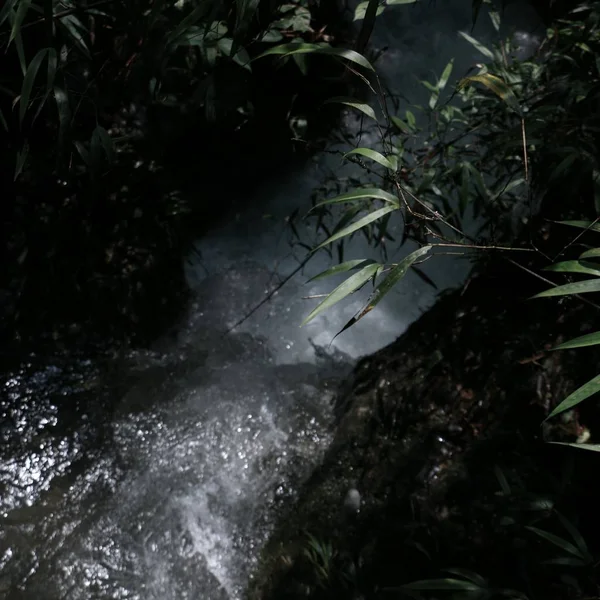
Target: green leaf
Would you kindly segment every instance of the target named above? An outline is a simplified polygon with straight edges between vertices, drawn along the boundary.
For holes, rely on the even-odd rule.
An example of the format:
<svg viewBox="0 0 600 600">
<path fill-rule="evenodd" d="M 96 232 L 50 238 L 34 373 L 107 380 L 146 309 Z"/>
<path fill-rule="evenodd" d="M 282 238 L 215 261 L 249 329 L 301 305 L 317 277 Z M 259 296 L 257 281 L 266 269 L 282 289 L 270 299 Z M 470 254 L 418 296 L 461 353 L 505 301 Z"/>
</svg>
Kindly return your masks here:
<svg viewBox="0 0 600 600">
<path fill-rule="evenodd" d="M 375 113 L 372 107 L 353 98 L 349 97 L 335 97 L 325 101 L 325 104 L 332 103 L 340 103 L 354 108 L 358 110 L 373 119 L 377 120 Z"/>
<path fill-rule="evenodd" d="M 564 221 L 556 221 L 556 223 L 566 225 L 591 231 L 600 232 L 600 223 L 596 221 L 578 220 L 566 220 Z"/>
<path fill-rule="evenodd" d="M 12 10 L 16 4 L 18 0 L 4 0 L 4 4 L 0 10 L 0 27 L 9 16 Z"/>
<path fill-rule="evenodd" d="M 21 26 L 26 15 L 29 9 L 31 4 L 31 0 L 20 0 L 19 5 L 16 12 L 15 18 L 13 19 L 11 31 L 7 47 L 10 46 L 11 43 L 16 37 L 21 35 Z"/>
<path fill-rule="evenodd" d="M 596 292 L 600 291 L 600 279 L 591 279 L 589 280 L 561 285 L 544 291 L 532 296 L 532 298 L 551 297 Z"/>
<path fill-rule="evenodd" d="M 360 288 L 374 276 L 382 265 L 375 263 L 365 267 L 357 273 L 351 276 L 331 292 L 304 320 L 302 326 L 306 324 L 318 315 Z"/>
<path fill-rule="evenodd" d="M 65 146 L 66 137 L 70 129 L 71 117 L 71 110 L 68 95 L 63 88 L 59 86 L 54 86 L 54 95 L 58 111 L 59 119 L 59 129 L 57 142 L 59 158 L 62 154 Z"/>
<path fill-rule="evenodd" d="M 478 585 L 472 582 L 468 581 L 451 578 L 446 578 L 442 579 L 436 579 L 416 581 L 412 583 L 403 585 L 400 589 L 416 590 L 447 591 L 477 591 L 481 589 Z"/>
<path fill-rule="evenodd" d="M 23 81 L 19 103 L 19 120 L 22 125 L 22 123 L 29 103 L 29 99 L 32 91 L 36 76 L 42 62 L 46 56 L 48 49 L 44 48 L 38 52 L 32 60 L 28 67 Z"/>
<path fill-rule="evenodd" d="M 526 526 L 526 530 L 527 529 L 535 533 L 547 541 L 561 548 L 567 552 L 581 559 L 584 558 L 578 548 L 566 540 L 549 532 L 542 530 L 532 526 Z"/>
<path fill-rule="evenodd" d="M 390 170 L 395 171 L 394 164 L 386 157 L 382 154 L 377 151 L 373 150 L 369 148 L 356 148 L 343 155 L 344 159 L 345 158 L 351 155 L 360 155 L 368 158 L 382 165 Z"/>
<path fill-rule="evenodd" d="M 479 574 L 474 572 L 467 569 L 452 567 L 454 568 L 447 568 L 443 569 L 443 571 L 463 578 L 464 579 L 471 581 L 476 584 L 482 588 L 486 588 L 487 584 L 486 580 Z"/>
<path fill-rule="evenodd" d="M 166 45 L 169 46 L 178 40 L 181 35 L 185 33 L 188 29 L 194 25 L 209 12 L 210 6 L 210 0 L 201 0 L 199 4 L 187 15 L 182 20 L 168 35 L 166 39 Z"/>
<path fill-rule="evenodd" d="M 596 452 L 600 452 L 600 444 L 575 443 L 557 442 L 548 442 L 556 445 L 563 445 L 573 447 L 579 449 L 589 450 Z"/>
<path fill-rule="evenodd" d="M 481 83 L 503 100 L 507 105 L 510 108 L 520 116 L 523 115 L 517 99 L 510 87 L 500 78 L 489 73 L 485 73 L 464 78 L 459 82 L 458 87 L 460 89 L 471 83 L 476 82 Z"/>
<path fill-rule="evenodd" d="M 295 54 L 319 54 L 332 56 L 352 62 L 365 68 L 372 71 L 375 70 L 368 60 L 360 54 L 352 50 L 339 48 L 333 48 L 327 45 L 304 43 L 290 43 L 277 46 L 269 49 L 252 60 L 256 60 L 271 55 L 278 55 L 287 56 Z"/>
<path fill-rule="evenodd" d="M 600 256 L 600 248 L 594 248 L 589 250 L 588 250 L 583 253 L 580 255 L 580 259 L 593 258 L 599 258 Z"/>
<path fill-rule="evenodd" d="M 511 489 L 505 476 L 502 470 L 496 465 L 494 468 L 494 472 L 504 495 L 507 496 L 511 495 Z"/>
<path fill-rule="evenodd" d="M 50 47 L 46 50 L 48 50 L 48 64 L 47 75 L 46 94 L 48 95 L 51 93 L 55 78 L 58 64 L 58 57 L 55 48 Z"/>
<path fill-rule="evenodd" d="M 563 343 L 553 348 L 553 350 L 561 350 L 584 347 L 600 344 L 600 332 L 593 333 L 584 335 Z"/>
<path fill-rule="evenodd" d="M 548 416 L 545 420 L 547 420 L 577 405 L 600 390 L 600 375 L 598 375 L 576 390 L 560 403 Z"/>
<path fill-rule="evenodd" d="M 314 206 L 311 210 L 324 205 L 351 202 L 372 198 L 387 202 L 399 208 L 398 198 L 392 194 L 379 188 L 359 188 L 352 191 L 321 202 Z"/>
<path fill-rule="evenodd" d="M 322 272 L 307 281 L 310 282 L 341 273 L 356 269 L 362 266 L 366 266 L 375 262 L 370 259 L 355 259 L 334 266 Z"/>
<path fill-rule="evenodd" d="M 65 28 L 72 39 L 75 45 L 79 48 L 86 58 L 91 59 L 91 54 L 82 33 L 88 34 L 88 30 L 75 15 L 70 14 L 58 20 L 60 24 Z"/>
<path fill-rule="evenodd" d="M 351 234 L 382 217 L 390 212 L 397 210 L 397 206 L 388 206 L 372 212 L 351 225 L 339 231 L 317 246 L 313 251 L 313 253 L 336 240 Z"/>
<path fill-rule="evenodd" d="M 359 3 L 356 7 L 353 20 L 355 21 L 364 19 L 369 2 L 370 1 L 366 0 Z M 376 13 L 376 17 L 383 13 L 385 6 L 383 4 L 378 7 Z M 410 0 L 413 2 L 416 0 Z"/>
<path fill-rule="evenodd" d="M 386 278 L 378 286 L 370 297 L 365 307 L 352 317 L 336 335 L 333 339 L 354 325 L 373 309 L 381 300 L 400 280 L 405 275 L 407 270 L 416 260 L 429 252 L 432 246 L 425 246 L 410 254 L 406 258 L 391 269 Z"/>
<path fill-rule="evenodd" d="M 453 67 L 454 59 L 451 59 L 445 68 L 438 82 L 437 88 L 440 92 L 445 88 L 451 75 Z"/>
<path fill-rule="evenodd" d="M 493 52 L 484 46 L 477 40 L 466 33 L 459 30 L 459 34 L 481 53 L 489 59 L 494 61 L 494 56 Z"/>
<path fill-rule="evenodd" d="M 413 130 L 403 121 L 397 117 L 395 116 L 391 116 L 390 118 L 392 122 L 402 133 L 409 134 L 413 133 Z"/>
<path fill-rule="evenodd" d="M 586 561 L 591 562 L 592 559 L 589 553 L 588 547 L 583 537 L 578 529 L 565 517 L 557 510 L 555 512 L 557 516 L 565 528 L 571 536 L 577 547 Z"/>
<path fill-rule="evenodd" d="M 546 271 L 589 274 L 593 275 L 600 276 L 600 266 L 596 267 L 593 263 L 588 262 L 584 263 L 578 260 L 570 260 L 557 263 L 544 268 L 545 272 Z"/>
</svg>

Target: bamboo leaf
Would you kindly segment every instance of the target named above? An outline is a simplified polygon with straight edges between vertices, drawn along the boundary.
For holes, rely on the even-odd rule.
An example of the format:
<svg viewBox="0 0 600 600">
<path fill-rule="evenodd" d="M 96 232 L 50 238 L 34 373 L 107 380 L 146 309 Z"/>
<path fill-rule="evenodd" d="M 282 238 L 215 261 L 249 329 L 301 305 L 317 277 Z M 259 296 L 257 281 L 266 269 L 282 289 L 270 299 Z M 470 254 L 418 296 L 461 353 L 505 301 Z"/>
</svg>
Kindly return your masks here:
<svg viewBox="0 0 600 600">
<path fill-rule="evenodd" d="M 594 248 L 589 250 L 588 250 L 583 253 L 580 255 L 580 259 L 595 258 L 599 258 L 600 256 L 600 248 Z"/>
<path fill-rule="evenodd" d="M 559 558 L 545 560 L 542 564 L 554 565 L 571 566 L 586 566 L 587 562 L 577 558 L 573 557 L 561 557 Z"/>
<path fill-rule="evenodd" d="M 351 234 L 382 217 L 390 212 L 397 210 L 396 206 L 388 206 L 372 212 L 351 225 L 339 231 L 328 238 L 314 249 L 313 253 L 336 240 Z"/>
<path fill-rule="evenodd" d="M 596 292 L 600 291 L 600 279 L 591 279 L 584 281 L 566 284 L 551 288 L 533 296 L 532 298 L 551 297 Z"/>
<path fill-rule="evenodd" d="M 31 4 L 31 0 L 20 0 L 16 12 L 14 19 L 13 19 L 11 31 L 8 43 L 9 47 L 11 43 L 16 37 L 21 35 L 21 26 L 29 9 Z"/>
<path fill-rule="evenodd" d="M 474 572 L 467 569 L 459 568 L 446 568 L 442 570 L 453 575 L 457 575 L 462 578 L 471 581 L 482 588 L 486 588 L 487 584 L 486 580 L 480 575 Z"/>
<path fill-rule="evenodd" d="M 310 282 L 341 273 L 356 269 L 360 267 L 375 263 L 370 259 L 355 259 L 334 266 L 316 275 L 307 281 Z"/>
<path fill-rule="evenodd" d="M 5 0 L 4 4 L 0 10 L 0 27 L 8 17 L 16 4 L 18 0 Z"/>
<path fill-rule="evenodd" d="M 461 80 L 458 85 L 459 89 L 471 83 L 477 82 L 484 85 L 499 97 L 513 110 L 519 115 L 521 116 L 521 110 L 517 99 L 510 87 L 500 78 L 489 73 L 477 75 L 467 77 Z"/>
<path fill-rule="evenodd" d="M 571 260 L 557 263 L 544 268 L 545 271 L 591 274 L 593 275 L 600 276 L 600 265 L 597 269 L 593 263 L 585 263 L 578 260 Z"/>
<path fill-rule="evenodd" d="M 351 276 L 331 292 L 303 321 L 302 326 L 306 324 L 318 315 L 360 288 L 373 277 L 382 265 L 375 263 L 365 267 L 357 273 Z"/>
<path fill-rule="evenodd" d="M 17 158 L 15 168 L 14 177 L 14 181 L 16 181 L 22 172 L 26 162 L 28 156 L 29 150 L 29 145 L 26 140 L 23 145 L 22 149 L 17 152 Z"/>
<path fill-rule="evenodd" d="M 537 528 L 532 526 L 526 526 L 526 528 L 547 541 L 561 548 L 567 552 L 581 559 L 584 558 L 578 548 L 566 540 L 556 535 L 546 531 Z"/>
<path fill-rule="evenodd" d="M 583 537 L 578 529 L 565 517 L 558 511 L 554 511 L 565 528 L 570 534 L 578 549 L 580 550 L 581 554 L 587 562 L 591 562 L 592 559 L 589 553 L 588 547 Z"/>
<path fill-rule="evenodd" d="M 494 56 L 493 52 L 486 47 L 482 45 L 479 41 L 474 38 L 466 33 L 459 30 L 459 34 L 467 41 L 482 54 L 491 60 L 494 60 Z"/>
<path fill-rule="evenodd" d="M 360 155 L 368 158 L 382 165 L 390 170 L 395 171 L 394 164 L 386 157 L 382 154 L 377 151 L 373 150 L 369 148 L 356 148 L 343 155 L 344 158 L 351 155 Z"/>
<path fill-rule="evenodd" d="M 356 318 L 355 323 L 359 320 L 374 308 L 387 294 L 405 275 L 411 265 L 419 259 L 429 253 L 432 248 L 431 246 L 424 246 L 414 251 L 407 256 L 399 263 L 392 268 L 384 280 L 378 285 L 365 306 Z"/>
<path fill-rule="evenodd" d="M 560 403 L 548 416 L 545 420 L 547 420 L 563 412 L 572 408 L 591 396 L 600 391 L 600 375 L 598 375 L 576 390 Z"/>
<path fill-rule="evenodd" d="M 190 27 L 194 25 L 203 17 L 207 14 L 210 8 L 210 0 L 201 0 L 201 2 L 187 15 L 182 20 L 168 35 L 166 38 L 166 45 L 169 46 L 178 40 L 181 35 L 187 31 Z"/>
<path fill-rule="evenodd" d="M 556 221 L 556 223 L 566 225 L 591 231 L 600 232 L 600 222 L 595 221 L 579 220 L 566 220 L 564 221 Z"/>
<path fill-rule="evenodd" d="M 415 581 L 415 582 L 401 586 L 400 589 L 429 591 L 477 591 L 481 589 L 478 585 L 472 582 L 468 581 L 451 578 L 445 578 L 443 579 L 436 579 Z"/>
<path fill-rule="evenodd" d="M 375 113 L 373 109 L 370 105 L 361 102 L 351 97 L 336 97 L 326 100 L 324 104 L 333 103 L 340 103 L 349 106 L 358 110 L 374 120 L 377 120 Z"/>
<path fill-rule="evenodd" d="M 588 334 L 584 335 L 563 343 L 553 348 L 553 350 L 561 350 L 584 347 L 600 344 L 600 332 L 595 332 Z"/>
<path fill-rule="evenodd" d="M 369 2 L 370 1 L 366 0 L 359 3 L 356 7 L 353 20 L 356 21 L 364 19 Z M 377 7 L 376 16 L 378 16 L 383 13 L 385 7 L 383 4 Z M 414 2 L 416 0 L 410 0 Z"/>
<path fill-rule="evenodd" d="M 32 60 L 28 67 L 23 81 L 19 103 L 19 121 L 22 124 L 29 102 L 30 97 L 37 73 L 40 67 L 42 62 L 47 55 L 48 49 L 44 48 L 38 52 Z"/>
<path fill-rule="evenodd" d="M 451 75 L 453 68 L 454 60 L 452 58 L 445 68 L 438 82 L 438 86 L 437 87 L 439 91 L 442 91 L 446 86 Z"/>
<path fill-rule="evenodd" d="M 352 191 L 321 202 L 314 206 L 311 210 L 324 205 L 351 202 L 367 199 L 378 199 L 389 203 L 399 208 L 399 205 L 397 197 L 390 193 L 379 188 L 360 188 Z"/>
<path fill-rule="evenodd" d="M 573 447 L 579 449 L 588 450 L 596 452 L 600 452 L 600 444 L 575 443 L 557 442 L 549 442 L 556 445 L 561 445 Z"/>
<path fill-rule="evenodd" d="M 362 55 L 350 49 L 334 48 L 326 45 L 307 43 L 288 43 L 271 48 L 261 54 L 253 60 L 255 60 L 271 55 L 278 55 L 287 56 L 295 54 L 319 54 L 332 56 L 349 61 L 371 71 L 375 70 L 369 61 Z"/>
</svg>

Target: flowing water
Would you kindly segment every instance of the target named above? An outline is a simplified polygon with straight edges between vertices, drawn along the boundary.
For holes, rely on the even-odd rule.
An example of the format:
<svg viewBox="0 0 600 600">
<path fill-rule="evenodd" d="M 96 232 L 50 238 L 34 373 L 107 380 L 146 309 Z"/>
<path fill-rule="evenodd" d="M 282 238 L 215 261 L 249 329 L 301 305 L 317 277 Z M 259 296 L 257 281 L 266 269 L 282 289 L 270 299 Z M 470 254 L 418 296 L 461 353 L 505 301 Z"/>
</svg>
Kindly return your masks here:
<svg viewBox="0 0 600 600">
<path fill-rule="evenodd" d="M 240 599 L 279 508 L 291 502 L 299 485 L 317 464 L 330 439 L 330 401 L 337 386 L 348 375 L 356 358 L 390 343 L 435 300 L 436 291 L 412 274 L 370 315 L 331 344 L 331 339 L 362 303 L 354 299 L 300 329 L 299 324 L 316 301 L 303 299 L 332 289 L 331 281 L 306 284 L 308 277 L 331 264 L 319 255 L 229 335 L 222 335 L 298 265 L 283 222 L 295 208 L 306 209 L 312 188 L 320 183 L 325 168 L 344 174 L 339 158 L 324 154 L 309 164 L 277 175 L 244 204 L 248 207 L 232 223 L 205 236 L 185 267 L 195 297 L 177 330 L 156 343 L 153 348 L 97 362 L 77 356 L 59 357 L 44 367 L 34 358 L 4 376 L 0 408 L 0 595 L 10 600 L 107 599 Z M 414 79 L 439 74 L 451 56 L 456 56 L 455 73 L 461 74 L 481 57 L 456 34 L 470 28 L 470 1 L 449 1 L 388 9 L 377 25 L 373 44 L 388 47 L 378 66 L 392 89 L 418 101 L 421 91 Z M 469 263 L 445 256 L 425 266 L 439 290 L 458 285 L 467 275 Z M 346 259 L 366 256 L 370 250 L 359 239 L 349 246 Z M 525 30 L 533 15 L 524 11 L 508 20 Z M 493 30 L 481 23 L 475 34 L 488 41 Z M 407 244 L 395 258 L 413 249 Z"/>
</svg>

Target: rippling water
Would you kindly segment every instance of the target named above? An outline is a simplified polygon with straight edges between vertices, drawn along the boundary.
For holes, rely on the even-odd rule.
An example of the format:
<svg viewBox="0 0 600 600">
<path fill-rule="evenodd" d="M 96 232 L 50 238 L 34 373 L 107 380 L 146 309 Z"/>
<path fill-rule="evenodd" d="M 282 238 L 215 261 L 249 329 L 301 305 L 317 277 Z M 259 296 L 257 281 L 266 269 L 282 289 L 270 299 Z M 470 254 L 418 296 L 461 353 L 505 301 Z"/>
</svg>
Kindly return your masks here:
<svg viewBox="0 0 600 600">
<path fill-rule="evenodd" d="M 329 266 L 321 257 L 281 289 L 272 300 L 227 336 L 222 334 L 263 298 L 276 281 L 298 265 L 282 232 L 284 217 L 297 207 L 304 207 L 323 167 L 342 168 L 324 155 L 313 164 L 276 177 L 247 202 L 248 208 L 235 222 L 206 236 L 197 246 L 202 260 L 190 258 L 186 272 L 196 296 L 180 326 L 149 350 L 101 360 L 69 356 L 57 357 L 48 365 L 35 358 L 3 377 L 0 399 L 0 594 L 9 600 L 108 599 L 240 599 L 279 508 L 291 501 L 300 483 L 318 463 L 330 440 L 330 398 L 358 357 L 392 342 L 435 298 L 435 291 L 413 275 L 373 313 L 329 347 L 332 337 L 353 314 L 362 300 L 352 300 L 300 330 L 299 324 L 312 305 L 302 298 L 331 290 L 331 282 L 305 285 L 308 275 Z M 418 95 L 411 72 L 421 77 L 440 72 L 451 55 L 457 55 L 455 72 L 460 74 L 479 57 L 455 33 L 470 26 L 470 2 L 457 0 L 389 10 L 377 26 L 375 44 L 391 46 L 379 64 L 394 89 Z M 428 266 L 428 273 L 441 289 L 461 283 L 469 264 L 447 258 Z M 363 257 L 369 249 L 358 241 L 348 250 Z"/>
</svg>

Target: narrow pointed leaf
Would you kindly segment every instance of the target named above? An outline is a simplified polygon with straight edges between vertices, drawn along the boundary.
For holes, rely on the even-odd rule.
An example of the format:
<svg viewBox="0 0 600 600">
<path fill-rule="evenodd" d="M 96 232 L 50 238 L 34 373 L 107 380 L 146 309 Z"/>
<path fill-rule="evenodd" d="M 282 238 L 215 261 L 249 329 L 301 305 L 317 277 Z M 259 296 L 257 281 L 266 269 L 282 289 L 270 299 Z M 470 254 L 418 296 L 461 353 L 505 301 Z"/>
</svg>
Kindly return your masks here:
<svg viewBox="0 0 600 600">
<path fill-rule="evenodd" d="M 593 248 L 586 251 L 580 255 L 580 259 L 599 258 L 600 256 L 600 248 Z"/>
<path fill-rule="evenodd" d="M 517 99 L 510 87 L 500 78 L 489 73 L 471 76 L 462 79 L 459 84 L 459 88 L 474 82 L 480 83 L 484 85 L 499 97 L 513 110 L 518 114 L 521 115 L 521 110 Z"/>
<path fill-rule="evenodd" d="M 349 106 L 358 110 L 374 120 L 377 120 L 375 113 L 373 109 L 370 105 L 361 102 L 351 97 L 345 97 L 336 97 L 326 100 L 324 104 L 333 103 L 340 103 Z"/>
<path fill-rule="evenodd" d="M 423 580 L 417 581 L 401 586 L 402 589 L 415 590 L 448 591 L 477 591 L 482 588 L 475 583 L 468 581 L 451 578 L 445 578 L 443 579 L 439 579 Z"/>
<path fill-rule="evenodd" d="M 324 205 L 344 203 L 368 199 L 378 199 L 389 203 L 399 208 L 398 198 L 392 194 L 379 188 L 360 188 L 352 191 L 321 202 L 314 206 L 311 210 Z"/>
<path fill-rule="evenodd" d="M 48 95 L 51 93 L 55 78 L 58 64 L 58 57 L 55 48 L 50 47 L 46 50 L 48 50 L 48 64 L 47 73 L 46 94 Z"/>
<path fill-rule="evenodd" d="M 340 48 L 335 48 L 325 45 L 306 43 L 288 43 L 271 48 L 258 56 L 254 60 L 271 55 L 279 55 L 286 56 L 296 54 L 317 54 L 328 55 L 347 60 L 374 72 L 374 68 L 366 58 L 360 54 L 352 50 Z"/>
<path fill-rule="evenodd" d="M 526 530 L 527 529 L 535 533 L 547 541 L 561 548 L 567 552 L 581 559 L 584 558 L 579 550 L 573 544 L 562 538 L 551 533 L 537 528 L 532 526 L 526 526 Z"/>
<path fill-rule="evenodd" d="M 377 287 L 371 296 L 365 307 L 356 318 L 355 322 L 359 320 L 374 308 L 385 296 L 405 275 L 411 265 L 419 259 L 428 254 L 432 247 L 430 246 L 424 246 L 411 253 L 400 262 L 392 268 L 386 277 Z"/>
<path fill-rule="evenodd" d="M 575 443 L 555 442 L 549 442 L 556 445 L 561 445 L 573 447 L 579 449 L 587 450 L 596 452 L 600 452 L 600 444 Z"/>
<path fill-rule="evenodd" d="M 0 9 L 0 27 L 8 17 L 15 5 L 18 0 L 5 0 L 3 5 Z"/>
<path fill-rule="evenodd" d="M 390 118 L 393 124 L 403 133 L 404 133 L 408 135 L 412 133 L 413 133 L 413 131 L 411 127 L 399 118 L 395 116 L 391 116 Z"/>
<path fill-rule="evenodd" d="M 313 319 L 318 315 L 360 288 L 373 277 L 381 265 L 376 263 L 367 266 L 357 273 L 351 276 L 336 288 L 307 316 L 301 325 L 304 325 Z"/>
<path fill-rule="evenodd" d="M 546 269 L 543 270 L 556 272 L 577 273 L 590 274 L 600 276 L 600 265 L 596 269 L 592 263 L 584 263 L 578 260 L 571 260 L 557 263 L 544 268 Z"/>
<path fill-rule="evenodd" d="M 314 252 L 336 240 L 351 234 L 360 229 L 393 211 L 398 209 L 394 206 L 389 206 L 377 210 L 367 215 L 358 221 L 331 236 L 315 248 Z"/>
<path fill-rule="evenodd" d="M 443 571 L 463 578 L 473 582 L 482 588 L 487 586 L 486 580 L 479 574 L 474 572 L 467 569 L 459 568 L 444 568 Z"/>
<path fill-rule="evenodd" d="M 486 47 L 482 45 L 479 41 L 474 38 L 466 33 L 459 30 L 459 34 L 466 40 L 482 54 L 491 60 L 494 60 L 494 56 L 493 52 Z"/>
<path fill-rule="evenodd" d="M 445 68 L 438 82 L 438 86 L 437 87 L 439 91 L 442 91 L 446 86 L 451 75 L 453 67 L 454 60 L 452 58 Z"/>
<path fill-rule="evenodd" d="M 555 565 L 570 566 L 586 566 L 587 563 L 583 560 L 578 558 L 572 557 L 563 557 L 559 558 L 546 560 L 541 564 Z"/>
<path fill-rule="evenodd" d="M 600 279 L 592 279 L 583 281 L 561 285 L 547 290 L 535 295 L 531 298 L 551 297 L 596 292 L 600 291 Z"/>
<path fill-rule="evenodd" d="M 576 390 L 565 399 L 550 413 L 546 419 L 547 420 L 563 412 L 572 408 L 599 391 L 600 391 L 600 375 L 598 375 Z"/>
<path fill-rule="evenodd" d="M 19 117 L 20 123 L 22 123 L 26 112 L 36 76 L 42 62 L 46 56 L 48 49 L 44 48 L 37 53 L 29 65 L 23 81 L 19 103 Z"/>
<path fill-rule="evenodd" d="M 344 158 L 351 155 L 360 155 L 368 158 L 393 171 L 395 170 L 393 163 L 387 158 L 382 154 L 377 151 L 373 150 L 369 148 L 356 148 L 345 154 L 344 153 Z"/>
<path fill-rule="evenodd" d="M 556 223 L 561 224 L 592 231 L 600 232 L 600 222 L 596 221 L 578 220 L 566 220 L 564 221 L 556 221 Z"/>
<path fill-rule="evenodd" d="M 555 511 L 557 516 L 565 528 L 571 536 L 577 547 L 580 551 L 582 556 L 587 560 L 591 560 L 587 544 L 584 539 L 579 530 L 565 517 L 559 512 Z"/>
<path fill-rule="evenodd" d="M 31 0 L 20 0 L 14 19 L 13 19 L 11 31 L 8 43 L 9 47 L 11 43 L 16 37 L 21 35 L 21 26 L 23 22 L 31 4 Z"/>
<path fill-rule="evenodd" d="M 358 259 L 354 260 L 351 260 L 334 266 L 316 275 L 307 281 L 310 282 L 334 275 L 352 270 L 358 268 L 362 266 L 366 266 L 373 263 L 374 261 L 367 259 Z"/>
<path fill-rule="evenodd" d="M 600 344 L 600 332 L 594 332 L 571 340 L 558 345 L 552 350 L 561 350 L 584 347 L 596 345 Z"/>
</svg>

